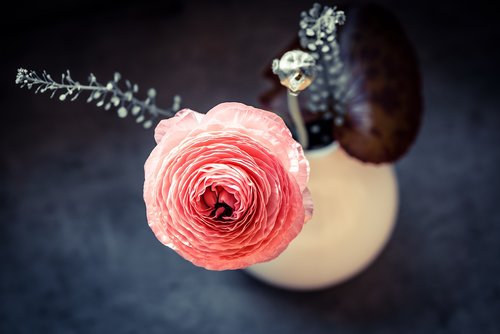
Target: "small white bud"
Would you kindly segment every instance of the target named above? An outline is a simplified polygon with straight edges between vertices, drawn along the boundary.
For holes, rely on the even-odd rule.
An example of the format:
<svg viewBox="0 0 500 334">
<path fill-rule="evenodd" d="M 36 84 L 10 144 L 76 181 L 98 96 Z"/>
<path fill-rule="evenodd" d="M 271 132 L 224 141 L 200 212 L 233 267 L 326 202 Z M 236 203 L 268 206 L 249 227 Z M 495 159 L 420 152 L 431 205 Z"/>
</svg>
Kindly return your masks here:
<svg viewBox="0 0 500 334">
<path fill-rule="evenodd" d="M 126 108 L 122 106 L 123 107 L 120 107 L 117 111 L 118 116 L 121 118 L 125 118 L 127 116 L 128 112 Z"/>
<path fill-rule="evenodd" d="M 311 133 L 319 133 L 320 131 L 320 126 L 316 124 L 314 125 L 312 125 L 310 129 Z"/>
<path fill-rule="evenodd" d="M 136 106 L 133 107 L 131 111 L 132 115 L 134 115 L 134 116 L 138 114 L 139 114 L 139 113 L 141 109 L 140 107 L 136 105 Z"/>
<path fill-rule="evenodd" d="M 111 101 L 111 102 L 116 108 L 119 105 L 120 101 L 120 100 L 117 96 L 113 96 L 110 101 Z"/>
<path fill-rule="evenodd" d="M 307 46 L 309 50 L 314 51 L 315 51 L 317 47 L 316 46 L 314 43 L 309 43 Z"/>
<path fill-rule="evenodd" d="M 344 120 L 341 116 L 337 116 L 334 121 L 335 125 L 338 126 L 342 126 L 344 124 Z"/>
<path fill-rule="evenodd" d="M 156 96 L 156 90 L 154 88 L 150 88 L 148 91 L 148 93 L 147 93 L 149 98 L 155 98 Z"/>
<path fill-rule="evenodd" d="M 150 128 L 152 126 L 152 122 L 153 121 L 149 120 L 143 123 L 143 127 L 146 129 Z"/>
</svg>

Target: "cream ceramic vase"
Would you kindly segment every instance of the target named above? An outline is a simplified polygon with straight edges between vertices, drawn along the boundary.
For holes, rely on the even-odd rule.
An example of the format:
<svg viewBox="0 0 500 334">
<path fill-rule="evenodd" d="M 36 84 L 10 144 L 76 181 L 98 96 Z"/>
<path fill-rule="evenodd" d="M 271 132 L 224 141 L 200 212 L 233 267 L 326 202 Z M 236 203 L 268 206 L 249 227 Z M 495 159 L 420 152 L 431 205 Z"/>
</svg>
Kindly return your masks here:
<svg viewBox="0 0 500 334">
<path fill-rule="evenodd" d="M 363 163 L 350 157 L 340 148 L 335 143 L 324 148 L 307 152 L 307 156 L 311 167 L 309 186 L 314 202 L 314 212 L 312 220 L 308 222 L 298 236 L 279 257 L 269 262 L 259 264 L 246 268 L 250 274 L 267 283 L 283 288 L 301 290 L 311 290 L 323 288 L 338 284 L 352 277 L 367 267 L 382 250 L 392 232 L 396 217 L 398 202 L 398 194 L 396 177 L 392 165 L 376 165 Z"/>
</svg>

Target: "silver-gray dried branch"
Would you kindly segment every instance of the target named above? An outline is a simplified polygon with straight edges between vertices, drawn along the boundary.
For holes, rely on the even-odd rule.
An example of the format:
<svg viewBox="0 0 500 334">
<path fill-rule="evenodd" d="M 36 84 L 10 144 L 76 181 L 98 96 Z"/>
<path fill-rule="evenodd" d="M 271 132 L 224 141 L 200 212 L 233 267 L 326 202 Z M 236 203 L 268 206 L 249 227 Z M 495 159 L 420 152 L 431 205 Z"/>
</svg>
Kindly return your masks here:
<svg viewBox="0 0 500 334">
<path fill-rule="evenodd" d="M 322 6 L 316 2 L 309 11 L 305 11 L 301 13 L 301 17 L 299 35 L 301 46 L 310 51 L 311 55 L 316 59 L 316 65 L 317 77 L 310 87 L 307 106 L 312 112 L 327 112 L 330 106 L 334 107 L 337 113 L 340 113 L 335 120 L 336 124 L 343 122 L 341 100 L 347 77 L 344 72 L 344 67 L 340 57 L 339 46 L 337 40 L 337 26 L 345 23 L 345 15 L 343 11 L 339 11 L 334 7 Z"/>
<path fill-rule="evenodd" d="M 172 106 L 167 109 L 158 108 L 155 103 L 156 97 L 156 92 L 154 88 L 148 89 L 146 100 L 140 100 L 133 95 L 139 92 L 139 88 L 137 84 L 132 84 L 129 80 L 125 80 L 125 91 L 118 86 L 121 79 L 120 73 L 116 72 L 113 79 L 104 85 L 99 83 L 94 75 L 90 73 L 87 85 L 83 85 L 79 82 L 72 79 L 69 70 L 62 74 L 60 82 L 56 82 L 50 75 L 44 71 L 40 77 L 35 71 L 31 71 L 21 68 L 17 71 L 16 84 L 29 89 L 36 88 L 35 93 L 51 92 L 50 98 L 53 98 L 57 93 L 60 101 L 64 101 L 69 98 L 72 101 L 76 100 L 82 92 L 89 92 L 87 102 L 89 103 L 94 101 L 98 107 L 102 107 L 106 110 L 117 107 L 117 113 L 120 118 L 123 118 L 130 114 L 135 118 L 137 123 L 142 123 L 145 128 L 149 128 L 153 125 L 153 121 L 160 116 L 166 118 L 174 116 L 179 109 L 181 100 L 178 95 L 174 95 Z"/>
</svg>

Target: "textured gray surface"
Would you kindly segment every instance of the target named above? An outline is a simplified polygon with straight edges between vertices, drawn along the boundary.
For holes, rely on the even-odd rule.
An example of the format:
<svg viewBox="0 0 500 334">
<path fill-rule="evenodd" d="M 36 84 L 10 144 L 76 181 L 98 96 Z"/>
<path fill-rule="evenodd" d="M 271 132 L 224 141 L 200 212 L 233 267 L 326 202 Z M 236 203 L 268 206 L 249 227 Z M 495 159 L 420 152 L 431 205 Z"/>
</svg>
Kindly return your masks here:
<svg viewBox="0 0 500 334">
<path fill-rule="evenodd" d="M 101 79 L 110 78 L 115 69 L 144 87 L 153 86 L 160 92 L 159 104 L 168 104 L 174 92 L 184 96 L 184 105 L 204 112 L 221 101 L 241 101 L 252 105 L 266 84 L 259 75 L 265 63 L 286 45 L 296 30 L 299 11 L 309 6 L 309 2 L 295 2 L 280 13 L 278 3 L 222 1 L 212 4 L 168 3 L 150 10 L 127 3 L 123 8 L 104 6 L 100 13 L 93 2 L 80 8 L 52 6 L 41 14 L 50 16 L 48 21 L 29 10 L 26 15 L 33 25 L 3 25 L 8 52 L 2 52 L 0 147 L 0 333 L 427 333 L 500 333 L 500 223 L 498 166 L 500 159 L 498 60 L 500 56 L 496 43 L 500 37 L 494 13 L 477 3 L 475 9 L 451 3 L 384 1 L 402 21 L 418 51 L 423 73 L 426 112 L 420 137 L 408 155 L 397 164 L 401 201 L 396 231 L 384 252 L 366 271 L 345 284 L 320 292 L 296 293 L 270 288 L 239 272 L 210 272 L 193 266 L 160 244 L 147 227 L 141 193 L 144 161 L 153 146 L 152 133 L 137 127 L 131 119 L 118 120 L 114 113 L 101 111 L 82 102 L 61 103 L 14 88 L 15 69 L 20 66 L 57 73 L 71 67 L 75 77 L 84 78 L 91 70 Z"/>
</svg>

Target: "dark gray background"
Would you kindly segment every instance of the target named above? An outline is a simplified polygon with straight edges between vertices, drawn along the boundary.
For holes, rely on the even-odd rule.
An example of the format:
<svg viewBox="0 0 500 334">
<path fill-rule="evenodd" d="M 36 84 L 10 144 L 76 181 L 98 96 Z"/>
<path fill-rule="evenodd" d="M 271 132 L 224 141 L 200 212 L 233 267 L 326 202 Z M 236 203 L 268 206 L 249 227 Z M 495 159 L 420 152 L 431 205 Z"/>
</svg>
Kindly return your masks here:
<svg viewBox="0 0 500 334">
<path fill-rule="evenodd" d="M 114 112 L 106 112 L 84 102 L 63 103 L 14 87 L 17 66 L 58 73 L 68 68 L 83 82 L 90 71 L 105 82 L 116 69 L 143 88 L 157 87 L 160 105 L 167 105 L 175 92 L 184 96 L 183 105 L 202 112 L 225 100 L 256 104 L 256 97 L 268 84 L 259 76 L 263 68 L 275 54 L 285 47 L 297 31 L 299 13 L 311 2 L 237 1 L 144 3 L 100 1 L 72 2 L 55 1 L 32 4 L 17 2 L 13 11 L 3 9 L 0 93 L 0 333 L 483 333 L 500 333 L 500 218 L 498 182 L 500 133 L 498 68 L 500 36 L 497 13 L 482 3 L 461 4 L 454 1 L 381 1 L 399 17 L 417 50 L 422 69 L 426 112 L 418 142 L 396 166 L 402 199 L 395 233 L 383 253 L 365 272 L 346 283 L 324 291 L 301 293 L 279 290 L 260 283 L 240 271 L 212 272 L 193 266 L 162 245 L 154 237 L 146 223 L 142 198 L 143 164 L 154 144 L 151 131 L 145 131 L 130 119 L 119 120 Z"/>
</svg>

